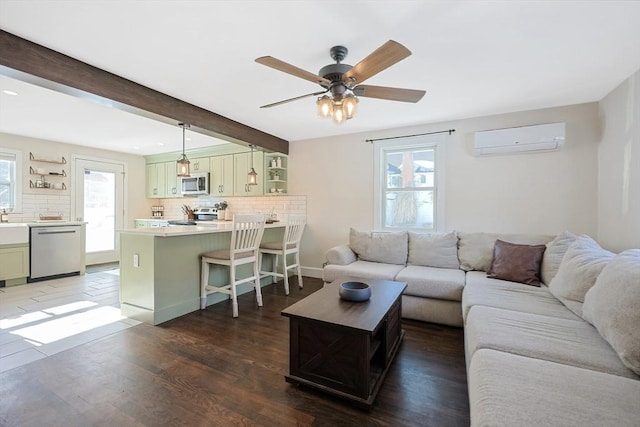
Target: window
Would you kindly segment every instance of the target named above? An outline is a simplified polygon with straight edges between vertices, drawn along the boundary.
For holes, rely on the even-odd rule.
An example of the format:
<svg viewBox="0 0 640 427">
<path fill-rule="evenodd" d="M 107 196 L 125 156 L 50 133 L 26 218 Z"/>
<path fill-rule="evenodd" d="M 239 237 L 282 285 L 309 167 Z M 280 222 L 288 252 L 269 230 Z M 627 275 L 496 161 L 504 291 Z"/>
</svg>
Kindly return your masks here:
<svg viewBox="0 0 640 427">
<path fill-rule="evenodd" d="M 411 229 L 425 231 L 444 231 L 443 217 L 444 199 L 443 166 L 443 152 L 446 135 L 431 135 L 427 137 L 414 137 L 376 143 L 375 157 L 376 161 L 375 216 L 375 224 L 377 229 Z"/>
<path fill-rule="evenodd" d="M 0 209 L 5 209 L 10 212 L 15 212 L 20 210 L 21 192 L 20 182 L 21 174 L 21 153 L 17 151 L 0 148 Z"/>
</svg>

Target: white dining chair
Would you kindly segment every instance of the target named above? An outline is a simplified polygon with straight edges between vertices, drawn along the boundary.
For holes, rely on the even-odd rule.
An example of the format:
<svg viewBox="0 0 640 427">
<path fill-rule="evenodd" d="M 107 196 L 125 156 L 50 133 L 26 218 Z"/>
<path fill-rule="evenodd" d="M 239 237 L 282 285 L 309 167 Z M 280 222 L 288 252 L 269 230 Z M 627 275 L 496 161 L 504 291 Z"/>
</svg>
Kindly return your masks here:
<svg viewBox="0 0 640 427">
<path fill-rule="evenodd" d="M 302 289 L 303 285 L 299 255 L 300 242 L 306 223 L 306 217 L 297 215 L 292 215 L 288 217 L 282 241 L 265 242 L 260 244 L 260 273 L 261 277 L 272 277 L 273 283 L 276 283 L 278 277 L 284 278 L 285 295 L 289 295 L 289 289 L 288 270 L 293 269 L 297 269 L 298 281 L 298 286 Z M 272 265 L 272 271 L 262 271 L 262 257 L 265 255 L 271 255 L 274 257 Z M 282 259 L 282 273 L 278 273 L 277 270 L 280 256 Z M 294 264 L 288 264 L 288 255 L 294 255 Z"/>
<path fill-rule="evenodd" d="M 232 226 L 230 248 L 201 254 L 201 310 L 206 308 L 208 295 L 217 292 L 228 294 L 232 300 L 233 317 L 238 317 L 237 286 L 241 284 L 252 282 L 255 289 L 257 306 L 263 306 L 260 286 L 259 263 L 259 247 L 264 231 L 265 219 L 264 215 L 234 215 Z M 214 286 L 209 284 L 209 274 L 210 264 L 224 265 L 229 267 L 229 284 L 222 286 Z M 236 266 L 253 263 L 253 274 L 249 277 L 238 280 Z"/>
</svg>

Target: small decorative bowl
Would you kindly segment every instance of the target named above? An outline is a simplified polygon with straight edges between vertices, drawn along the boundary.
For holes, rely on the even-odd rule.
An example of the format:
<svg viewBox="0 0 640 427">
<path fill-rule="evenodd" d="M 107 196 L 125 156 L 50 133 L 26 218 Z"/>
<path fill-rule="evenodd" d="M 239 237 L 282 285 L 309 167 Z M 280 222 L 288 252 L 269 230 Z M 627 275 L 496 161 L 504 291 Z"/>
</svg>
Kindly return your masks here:
<svg viewBox="0 0 640 427">
<path fill-rule="evenodd" d="M 340 285 L 339 290 L 339 294 L 342 299 L 349 301 L 356 302 L 368 301 L 371 295 L 371 290 L 368 284 L 360 282 L 345 282 Z"/>
</svg>

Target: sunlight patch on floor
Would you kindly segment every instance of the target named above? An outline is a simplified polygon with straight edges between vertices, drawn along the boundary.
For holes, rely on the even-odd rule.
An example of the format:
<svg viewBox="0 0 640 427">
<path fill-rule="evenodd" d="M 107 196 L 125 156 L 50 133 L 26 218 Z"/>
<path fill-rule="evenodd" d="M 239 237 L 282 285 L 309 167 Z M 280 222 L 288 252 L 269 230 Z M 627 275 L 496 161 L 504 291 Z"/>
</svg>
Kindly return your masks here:
<svg viewBox="0 0 640 427">
<path fill-rule="evenodd" d="M 96 328 L 125 319 L 120 313 L 120 309 L 109 306 L 105 306 L 79 313 L 46 321 L 36 325 L 20 329 L 10 332 L 12 334 L 20 336 L 36 345 L 48 344 Z"/>
</svg>

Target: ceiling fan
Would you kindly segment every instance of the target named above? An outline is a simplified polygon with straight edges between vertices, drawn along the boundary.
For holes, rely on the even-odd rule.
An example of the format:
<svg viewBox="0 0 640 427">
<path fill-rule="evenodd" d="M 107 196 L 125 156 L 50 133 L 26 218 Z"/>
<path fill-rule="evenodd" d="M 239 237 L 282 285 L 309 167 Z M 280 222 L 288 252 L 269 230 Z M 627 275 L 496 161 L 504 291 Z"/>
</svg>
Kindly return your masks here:
<svg viewBox="0 0 640 427">
<path fill-rule="evenodd" d="M 354 66 L 341 63 L 348 54 L 348 49 L 343 46 L 335 46 L 330 49 L 330 56 L 337 63 L 327 65 L 321 68 L 317 75 L 270 56 L 259 57 L 255 61 L 261 64 L 306 80 L 319 84 L 324 90 L 292 98 L 261 106 L 261 108 L 269 108 L 312 96 L 320 96 L 317 100 L 318 113 L 324 117 L 332 117 L 335 123 L 341 123 L 355 115 L 358 97 L 365 97 L 416 103 L 424 96 L 425 90 L 418 90 L 366 85 L 361 84 L 366 80 L 411 55 L 410 51 L 398 42 L 389 40 Z"/>
</svg>

